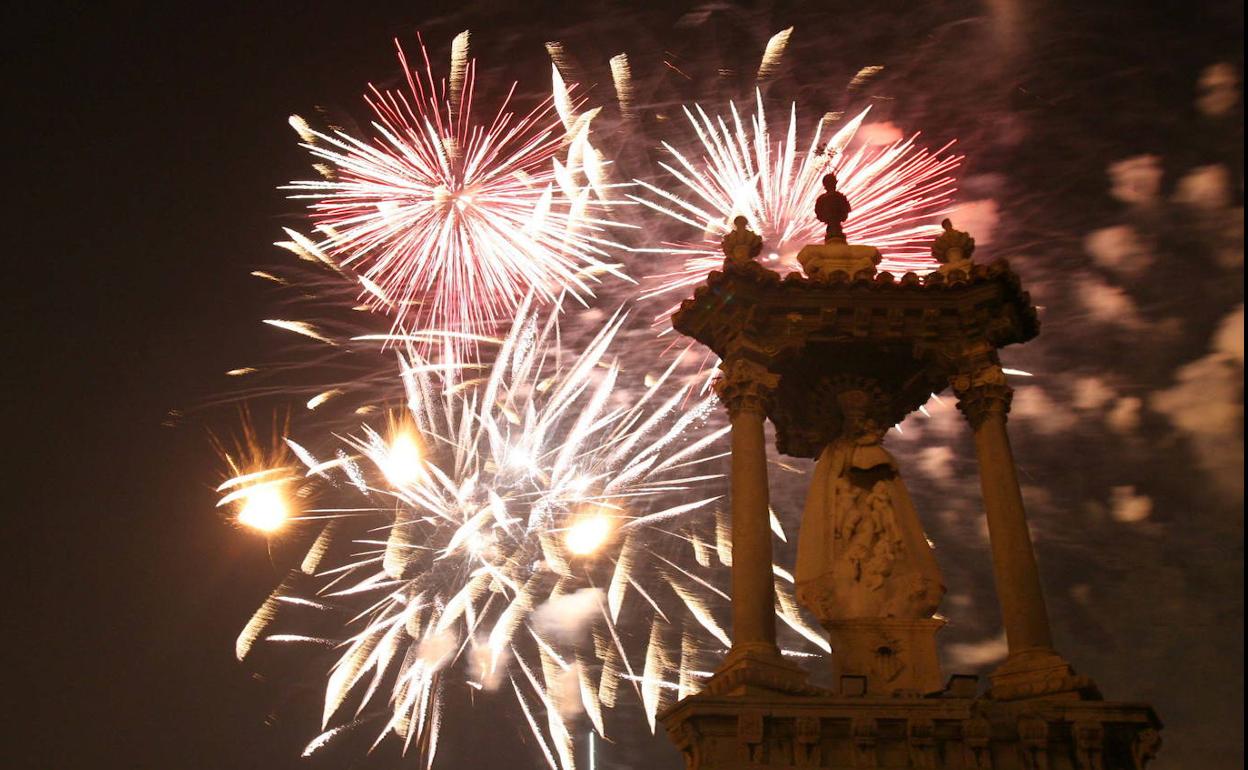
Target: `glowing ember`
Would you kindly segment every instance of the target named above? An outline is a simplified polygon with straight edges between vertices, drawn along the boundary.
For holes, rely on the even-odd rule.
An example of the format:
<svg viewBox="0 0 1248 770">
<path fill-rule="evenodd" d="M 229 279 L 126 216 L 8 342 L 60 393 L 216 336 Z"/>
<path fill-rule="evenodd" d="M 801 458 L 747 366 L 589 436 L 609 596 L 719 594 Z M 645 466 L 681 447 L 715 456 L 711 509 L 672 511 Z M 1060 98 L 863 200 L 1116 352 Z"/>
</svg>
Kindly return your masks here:
<svg viewBox="0 0 1248 770">
<path fill-rule="evenodd" d="M 242 498 L 237 517 L 239 523 L 265 533 L 274 533 L 286 525 L 290 516 L 290 510 L 282 490 L 277 485 L 269 484 L 248 488 Z"/>
<path fill-rule="evenodd" d="M 565 543 L 572 554 L 582 556 L 593 554 L 606 542 L 612 531 L 612 524 L 609 518 L 600 514 L 578 518 L 568 529 L 565 534 Z"/>
<path fill-rule="evenodd" d="M 422 452 L 415 436 L 410 430 L 402 430 L 394 436 L 385 452 L 378 455 L 378 464 L 388 482 L 395 487 L 401 487 L 411 483 L 417 479 L 422 467 Z"/>
</svg>

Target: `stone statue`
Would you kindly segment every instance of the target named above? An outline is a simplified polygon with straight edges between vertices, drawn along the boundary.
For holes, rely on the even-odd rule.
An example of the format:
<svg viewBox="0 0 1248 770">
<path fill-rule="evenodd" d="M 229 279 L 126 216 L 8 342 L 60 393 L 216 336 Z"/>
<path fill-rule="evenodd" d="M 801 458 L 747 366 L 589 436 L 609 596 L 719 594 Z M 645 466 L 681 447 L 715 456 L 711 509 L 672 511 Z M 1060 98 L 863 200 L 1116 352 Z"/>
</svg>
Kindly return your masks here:
<svg viewBox="0 0 1248 770">
<path fill-rule="evenodd" d="M 932 617 L 945 590 L 941 575 L 906 488 L 899 475 L 895 458 L 881 446 L 884 430 L 866 415 L 867 392 L 847 389 L 836 396 L 844 416 L 842 434 L 824 449 L 815 467 L 800 530 L 795 578 L 798 597 L 822 622 L 874 618 L 921 619 Z"/>
<path fill-rule="evenodd" d="M 851 211 L 851 204 L 845 195 L 837 190 L 838 180 L 834 174 L 830 173 L 824 176 L 823 183 L 826 191 L 816 199 L 815 208 L 816 218 L 827 225 L 825 242 L 836 240 L 844 243 L 846 239 L 843 229 L 843 224 Z"/>
<path fill-rule="evenodd" d="M 816 198 L 815 216 L 827 225 L 825 242 L 821 244 L 808 244 L 799 251 L 797 260 L 808 277 L 817 280 L 829 280 L 835 272 L 841 272 L 852 278 L 863 272 L 874 275 L 882 257 L 877 248 L 867 245 L 847 244 L 842 226 L 851 209 L 848 199 L 836 189 L 837 180 L 834 174 L 824 176 L 825 193 Z"/>
<path fill-rule="evenodd" d="M 758 256 L 762 249 L 763 243 L 762 238 L 747 227 L 748 220 L 743 216 L 737 216 L 733 221 L 734 229 L 721 240 L 721 247 L 727 260 L 741 265 Z"/>
<path fill-rule="evenodd" d="M 953 271 L 958 270 L 968 273 L 973 265 L 971 258 L 975 248 L 975 241 L 967 232 L 954 229 L 950 219 L 946 218 L 941 224 L 944 231 L 934 241 L 932 245 L 932 257 L 942 264 L 937 272 L 947 275 Z"/>
</svg>

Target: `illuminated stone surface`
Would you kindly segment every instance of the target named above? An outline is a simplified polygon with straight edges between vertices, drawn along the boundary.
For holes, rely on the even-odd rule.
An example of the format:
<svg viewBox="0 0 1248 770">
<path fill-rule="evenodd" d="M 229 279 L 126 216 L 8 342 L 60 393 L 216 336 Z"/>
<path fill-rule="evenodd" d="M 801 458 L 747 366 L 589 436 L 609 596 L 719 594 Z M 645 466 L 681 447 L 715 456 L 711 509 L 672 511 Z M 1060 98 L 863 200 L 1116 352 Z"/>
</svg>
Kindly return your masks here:
<svg viewBox="0 0 1248 770">
<path fill-rule="evenodd" d="M 675 329 L 708 347 L 723 360 L 716 389 L 732 418 L 733 647 L 704 692 L 685 698 L 661 717 L 691 769 L 817 767 L 1007 768 L 1104 770 L 1143 767 L 1158 749 L 1160 722 L 1148 705 L 1104 702 L 1091 678 L 1078 675 L 1054 649 L 1006 426 L 1011 393 L 996 350 L 1034 338 L 1040 329 L 1034 306 L 1007 263 L 972 264 L 973 239 L 949 225 L 934 245 L 947 269 L 923 277 L 854 270 L 847 250 L 845 270 L 833 262 L 782 277 L 749 259 L 729 259 L 672 316 Z M 943 688 L 934 638 L 943 622 L 933 616 L 945 588 L 895 461 L 882 444 L 888 428 L 944 389 L 952 389 L 972 431 L 1009 654 L 981 694 L 974 678 L 956 676 Z M 780 453 L 819 459 L 803 517 L 796 574 L 799 600 L 823 623 L 833 645 L 831 692 L 808 685 L 801 670 L 779 657 L 776 644 L 764 420 L 774 423 Z"/>
</svg>

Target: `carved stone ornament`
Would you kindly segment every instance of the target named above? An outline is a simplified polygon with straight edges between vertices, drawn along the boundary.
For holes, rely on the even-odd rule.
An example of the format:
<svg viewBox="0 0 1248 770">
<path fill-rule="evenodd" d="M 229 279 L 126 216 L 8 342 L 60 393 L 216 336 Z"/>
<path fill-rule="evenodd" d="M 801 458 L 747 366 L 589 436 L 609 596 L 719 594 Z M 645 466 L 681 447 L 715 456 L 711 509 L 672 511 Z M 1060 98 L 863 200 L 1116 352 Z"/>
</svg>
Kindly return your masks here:
<svg viewBox="0 0 1248 770">
<path fill-rule="evenodd" d="M 992 727 L 990 722 L 982 716 L 978 716 L 962 721 L 961 732 L 967 767 L 987 770 L 992 767 L 992 758 L 990 748 L 992 733 Z"/>
<path fill-rule="evenodd" d="M 745 745 L 745 751 L 748 761 L 752 763 L 762 762 L 762 754 L 764 734 L 764 717 L 762 712 L 751 710 L 738 715 L 737 737 L 739 741 Z"/>
<path fill-rule="evenodd" d="M 878 764 L 878 756 L 877 747 L 879 732 L 877 721 L 873 718 L 854 718 L 851 723 L 851 733 L 855 751 L 855 767 L 864 768 L 876 768 Z"/>
<path fill-rule="evenodd" d="M 843 695 L 801 697 L 779 694 L 718 696 L 703 694 L 688 697 L 659 716 L 694 770 L 797 770 L 801 768 L 902 768 L 936 770 L 1146 770 L 1144 765 L 1158 749 L 1160 724 L 1148 706 L 1131 703 L 1056 701 L 1039 702 L 1022 707 L 988 698 L 912 697 L 848 698 Z"/>
<path fill-rule="evenodd" d="M 950 384 L 958 399 L 958 408 L 964 415 L 973 428 L 977 428 L 989 415 L 998 414 L 1004 419 L 1008 413 L 1013 393 L 1002 368 L 994 359 L 977 360 L 971 359 L 968 366 L 950 377 Z"/>
<path fill-rule="evenodd" d="M 1051 650 L 1032 649 L 1012 655 L 991 674 L 991 697 L 1001 701 L 1018 700 L 1057 695 L 1076 695 L 1082 699 L 1101 700 L 1101 695 L 1094 681 L 1088 677 L 1077 673 L 1062 657 Z"/>
<path fill-rule="evenodd" d="M 822 758 L 819 744 L 821 739 L 821 722 L 818 716 L 798 716 L 795 721 L 795 732 L 796 744 L 794 748 L 795 763 L 801 767 L 819 767 Z"/>
<path fill-rule="evenodd" d="M 1044 719 L 1030 716 L 1024 716 L 1018 719 L 1017 727 L 1020 740 L 1019 747 L 1020 757 L 1024 770 L 1049 770 L 1048 751 L 1049 725 Z"/>
<path fill-rule="evenodd" d="M 815 467 L 801 524 L 796 570 L 797 598 L 822 621 L 862 618 L 930 618 L 945 591 L 942 577 L 893 456 L 881 445 L 885 428 L 866 417 L 866 391 L 850 390 L 838 394 L 844 425 L 842 435 L 826 447 Z"/>
<path fill-rule="evenodd" d="M 1145 770 L 1161 749 L 1162 739 L 1158 730 L 1150 727 L 1143 730 L 1136 734 L 1132 744 L 1132 756 L 1136 770 Z"/>
<path fill-rule="evenodd" d="M 733 357 L 720 364 L 721 375 L 715 380 L 713 387 L 720 400 L 727 408 L 732 415 L 745 411 L 765 415 L 780 378 L 761 364 L 745 358 Z"/>
<path fill-rule="evenodd" d="M 807 277 L 815 281 L 824 282 L 831 281 L 837 273 L 842 273 L 848 278 L 864 277 L 869 278 L 875 275 L 878 265 L 882 260 L 882 256 L 878 249 L 870 245 L 848 244 L 841 240 L 832 240 L 827 243 L 806 245 L 798 252 L 797 259 Z"/>
<path fill-rule="evenodd" d="M 702 742 L 700 732 L 692 720 L 682 720 L 674 724 L 667 724 L 668 734 L 678 750 L 680 750 L 685 759 L 686 770 L 698 770 L 702 765 Z"/>
<path fill-rule="evenodd" d="M 909 720 L 908 732 L 911 766 L 917 770 L 934 770 L 937 766 L 935 730 L 934 720 L 923 718 Z"/>
<path fill-rule="evenodd" d="M 758 711 L 748 711 L 738 716 L 738 738 L 745 743 L 758 743 L 763 740 L 764 724 L 762 712 Z"/>
<path fill-rule="evenodd" d="M 1072 729 L 1075 741 L 1077 766 L 1079 770 L 1104 770 L 1103 756 L 1104 732 L 1104 726 L 1098 721 L 1075 722 Z"/>
<path fill-rule="evenodd" d="M 725 235 L 721 242 L 721 248 L 727 261 L 732 263 L 743 264 L 757 257 L 761 252 L 763 245 L 763 241 L 761 237 L 747 227 L 748 221 L 744 216 L 737 216 L 734 220 L 734 229 Z"/>
<path fill-rule="evenodd" d="M 942 265 L 937 271 L 945 276 L 957 271 L 969 274 L 973 265 L 971 258 L 975 248 L 975 241 L 967 232 L 954 229 L 950 220 L 946 218 L 941 222 L 943 230 L 942 234 L 935 239 L 932 246 L 932 257 Z"/>
</svg>

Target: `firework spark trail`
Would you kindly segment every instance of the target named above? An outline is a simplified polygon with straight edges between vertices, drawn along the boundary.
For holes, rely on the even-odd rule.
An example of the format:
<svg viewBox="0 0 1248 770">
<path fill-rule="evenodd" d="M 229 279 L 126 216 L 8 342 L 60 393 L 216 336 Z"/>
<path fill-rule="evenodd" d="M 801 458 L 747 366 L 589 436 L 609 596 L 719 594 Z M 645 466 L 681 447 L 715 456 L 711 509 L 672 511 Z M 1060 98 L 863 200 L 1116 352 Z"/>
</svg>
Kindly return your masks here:
<svg viewBox="0 0 1248 770">
<path fill-rule="evenodd" d="M 700 238 L 635 251 L 672 257 L 681 263 L 675 271 L 652 275 L 643 298 L 679 291 L 681 298 L 723 262 L 718 243 L 736 215 L 746 216 L 750 227 L 763 237 L 766 249 L 761 261 L 781 270 L 798 270 L 795 256 L 803 245 L 823 241 L 824 225 L 813 217 L 814 200 L 823 192 L 822 177 L 829 172 L 837 173 L 840 188 L 853 202 L 853 210 L 844 227 L 849 240 L 877 246 L 885 256 L 880 270 L 925 272 L 935 267 L 929 256 L 930 239 L 940 228 L 934 223 L 947 211 L 956 187 L 953 175 L 963 158 L 948 153 L 950 144 L 933 151 L 916 145 L 917 135 L 880 147 L 850 147 L 867 113 L 866 109 L 824 142 L 821 122 L 803 149 L 798 147 L 798 118 L 795 104 L 791 109 L 784 137 L 773 141 L 760 92 L 756 92 L 755 112 L 747 118 L 730 102 L 728 118 L 708 115 L 699 105 L 684 111 L 697 138 L 701 157 L 694 157 L 668 142 L 662 143 L 672 161 L 659 164 L 680 186 L 672 190 L 639 179 L 636 183 L 649 195 L 628 195 L 634 201 L 701 232 Z"/>
<path fill-rule="evenodd" d="M 634 92 L 630 65 L 626 54 L 622 53 L 612 57 L 609 61 L 617 102 L 619 106 L 621 117 L 628 121 L 636 117 L 633 106 Z"/>
<path fill-rule="evenodd" d="M 306 747 L 310 754 L 367 723 L 432 764 L 447 687 L 511 691 L 551 768 L 571 768 L 581 713 L 603 735 L 615 707 L 639 701 L 652 730 L 664 699 L 698 690 L 710 655 L 728 646 L 722 586 L 731 558 L 730 524 L 711 493 L 698 494 L 722 431 L 702 427 L 711 405 L 690 385 L 677 387 L 677 363 L 634 384 L 612 347 L 626 325 L 619 312 L 599 328 L 579 317 L 576 350 L 561 335 L 555 312 L 541 322 L 536 306 L 586 298 L 612 251 L 608 207 L 645 205 L 693 229 L 687 241 L 633 253 L 661 253 L 684 263 L 674 272 L 652 277 L 647 297 L 695 284 L 722 262 L 718 240 L 739 212 L 768 242 L 765 263 L 788 268 L 801 245 L 822 240 L 822 225 L 810 216 L 824 173 L 835 168 L 855 207 L 848 235 L 885 251 L 884 269 L 927 269 L 927 240 L 950 198 L 959 158 L 921 148 L 913 137 L 883 146 L 854 143 L 866 111 L 830 131 L 840 115 L 825 118 L 799 145 L 796 107 L 778 141 L 771 136 L 760 93 L 751 116 L 731 105 L 724 117 L 686 108 L 698 151 L 672 140 L 663 167 L 679 185 L 638 183 L 641 193 L 616 202 L 605 159 L 588 140 L 597 109 L 584 109 L 555 66 L 550 99 L 523 117 L 508 112 L 509 95 L 489 122 L 470 121 L 475 80 L 466 35 L 455 38 L 448 81 L 435 81 L 427 55 L 415 71 L 401 56 L 407 92 L 373 90 L 367 99 L 376 117 L 369 139 L 291 122 L 325 169 L 324 181 L 292 183 L 311 202 L 316 238 L 288 229 L 280 245 L 326 277 L 337 310 L 383 310 L 388 334 L 307 314 L 266 322 L 343 356 L 355 342 L 378 342 L 396 368 L 407 408 L 384 428 L 352 427 L 344 448 L 285 443 L 295 458 L 272 463 L 276 485 L 252 465 L 222 486 L 223 502 L 239 508 L 273 490 L 331 489 L 339 507 L 310 510 L 305 500 L 281 517 L 284 525 L 307 532 L 308 554 L 257 612 L 238 639 L 240 659 L 260 644 L 320 646 L 337 642 L 337 660 L 326 681 L 322 733 Z M 323 426 L 361 389 L 393 394 L 396 388 L 371 371 L 364 382 L 323 382 L 299 398 Z M 777 615 L 799 643 L 827 650 L 827 642 L 796 605 L 789 573 L 776 568 Z M 283 606 L 351 616 L 337 641 L 276 629 Z M 612 81 L 624 118 L 641 110 L 627 57 L 611 59 Z M 774 36 L 759 68 L 760 80 L 777 76 L 790 32 Z M 266 271 L 261 277 L 298 289 L 300 281 Z M 550 618 L 582 618 L 573 630 Z"/>
<path fill-rule="evenodd" d="M 291 182 L 292 197 L 306 199 L 323 242 L 296 235 L 284 244 L 306 259 L 334 259 L 330 264 L 357 271 L 363 287 L 359 297 L 370 307 L 390 313 L 396 329 L 430 329 L 482 335 L 512 317 L 522 298 L 532 293 L 549 302 L 566 292 L 583 301 L 602 273 L 625 277 L 609 255 L 619 245 L 607 236 L 609 196 L 602 179 L 602 161 L 587 141 L 591 112 L 561 129 L 561 118 L 575 106 L 556 72 L 555 94 L 524 115 L 510 111 L 514 85 L 489 122 L 472 120 L 475 66 L 468 55 L 466 34 L 455 38 L 449 83 L 436 79 L 422 43 L 423 71 L 413 70 L 396 40 L 408 91 L 370 89 L 365 99 L 374 116 L 370 138 L 357 138 L 338 130 L 322 133 L 298 118 L 291 119 L 307 150 L 331 169 L 326 179 Z M 476 343 L 469 338 L 450 340 L 451 352 L 461 354 Z M 568 155 L 563 163 L 558 159 L 567 144 Z"/>
<path fill-rule="evenodd" d="M 777 33 L 770 38 L 765 49 L 757 74 L 756 79 L 760 83 L 768 80 L 775 76 L 783 59 L 794 27 L 790 27 Z"/>
<path fill-rule="evenodd" d="M 326 685 L 322 734 L 307 746 L 310 754 L 359 722 L 367 707 L 389 703 L 381 735 L 392 732 L 431 763 L 444 688 L 451 682 L 488 690 L 508 682 L 554 768 L 572 768 L 573 719 L 583 712 L 598 733 L 605 732 L 604 710 L 619 704 L 617 680 L 633 681 L 651 726 L 662 703 L 658 684 L 679 659 L 692 656 L 699 636 L 710 646 L 731 643 L 714 614 L 723 595 L 702 565 L 683 566 L 659 553 L 690 555 L 684 535 L 700 517 L 709 528 L 715 496 L 694 495 L 694 486 L 717 477 L 695 471 L 695 466 L 719 457 L 712 448 L 721 431 L 701 428 L 712 402 L 695 398 L 689 385 L 674 386 L 674 367 L 646 378 L 648 387 L 617 399 L 623 377 L 610 351 L 626 315 L 616 312 L 578 352 L 562 347 L 557 312 L 542 320 L 526 298 L 484 377 L 467 387 L 448 388 L 444 366 L 427 366 L 413 341 L 397 338 L 406 409 L 384 432 L 365 426 L 347 439 L 350 458 L 325 462 L 295 440 L 283 444 L 308 469 L 304 478 L 282 466 L 273 474 L 250 472 L 221 485 L 226 496 L 272 477 L 323 481 L 370 498 L 371 525 L 358 507 L 308 510 L 305 517 L 333 516 L 315 537 L 301 567 L 263 605 L 240 636 L 238 652 L 242 658 L 259 642 L 327 644 L 322 637 L 269 631 L 282 605 L 339 612 L 357 603 Z M 316 598 L 300 598 L 295 576 L 320 582 Z M 649 629 L 640 645 L 616 626 L 624 610 L 631 629 Z M 344 558 L 342 543 L 354 544 Z"/>
</svg>

